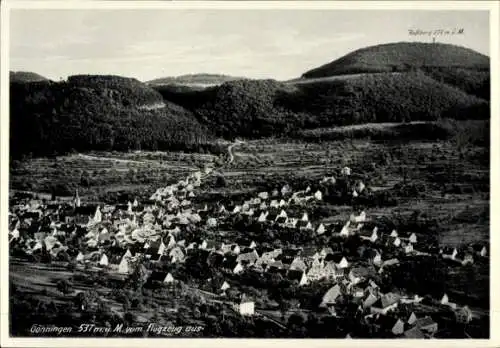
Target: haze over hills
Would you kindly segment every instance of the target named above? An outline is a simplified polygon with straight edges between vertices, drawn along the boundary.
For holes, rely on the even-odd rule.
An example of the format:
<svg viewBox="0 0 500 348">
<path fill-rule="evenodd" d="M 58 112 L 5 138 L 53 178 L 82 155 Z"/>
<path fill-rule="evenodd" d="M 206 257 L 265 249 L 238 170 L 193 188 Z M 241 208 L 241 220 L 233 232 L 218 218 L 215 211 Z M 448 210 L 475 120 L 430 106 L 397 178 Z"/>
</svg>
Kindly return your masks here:
<svg viewBox="0 0 500 348">
<path fill-rule="evenodd" d="M 205 74 L 201 73 L 199 74 L 192 74 L 184 75 L 173 77 L 169 77 L 159 78 L 146 82 L 149 86 L 168 85 L 183 85 L 197 87 L 208 87 L 212 86 L 219 85 L 225 82 L 243 79 L 246 79 L 243 77 L 238 77 L 220 74 Z"/>
<path fill-rule="evenodd" d="M 273 80 L 252 80 L 222 75 L 200 74 L 158 79 L 145 83 L 132 79 L 115 76 L 73 76 L 62 82 L 11 82 L 11 89 L 11 149 L 18 154 L 29 152 L 41 154 L 73 148 L 79 151 L 94 149 L 195 149 L 208 146 L 214 136 L 230 139 L 294 135 L 305 129 L 374 122 L 432 121 L 442 117 L 457 119 L 489 119 L 489 97 L 490 93 L 489 58 L 474 51 L 453 45 L 410 43 L 395 43 L 364 48 L 303 74 L 302 78 L 285 82 Z M 38 139 L 31 144 L 44 144 L 30 147 L 18 139 Z"/>
</svg>

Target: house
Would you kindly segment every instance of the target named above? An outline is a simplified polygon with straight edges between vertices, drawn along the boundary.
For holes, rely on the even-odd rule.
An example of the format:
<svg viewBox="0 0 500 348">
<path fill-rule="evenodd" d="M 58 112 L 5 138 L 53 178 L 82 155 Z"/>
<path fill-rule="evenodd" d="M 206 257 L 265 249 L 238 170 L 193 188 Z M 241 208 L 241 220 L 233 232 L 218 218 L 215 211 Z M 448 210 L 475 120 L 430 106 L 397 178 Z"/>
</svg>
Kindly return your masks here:
<svg viewBox="0 0 500 348">
<path fill-rule="evenodd" d="M 342 258 L 338 264 L 337 265 L 338 268 L 343 269 L 347 268 L 349 265 L 349 264 L 346 258 L 344 257 L 342 257 Z"/>
<path fill-rule="evenodd" d="M 334 253 L 332 249 L 330 248 L 332 247 L 324 247 L 321 251 L 319 255 L 322 258 L 324 258 L 329 255 L 333 255 Z"/>
<path fill-rule="evenodd" d="M 215 228 L 217 225 L 217 220 L 215 218 L 211 217 L 207 219 L 206 226 L 209 228 Z"/>
<path fill-rule="evenodd" d="M 373 304 L 377 302 L 378 298 L 375 294 L 371 293 L 369 293 L 362 303 L 362 307 L 365 309 L 370 308 Z"/>
<path fill-rule="evenodd" d="M 170 284 L 175 282 L 175 280 L 172 275 L 171 273 L 168 273 L 165 277 L 163 281 L 163 283 L 165 283 Z"/>
<path fill-rule="evenodd" d="M 302 216 L 301 221 L 303 221 L 308 222 L 309 220 L 307 212 L 304 212 Z"/>
<path fill-rule="evenodd" d="M 340 236 L 345 237 L 349 236 L 350 233 L 349 232 L 350 221 L 348 221 L 343 227 L 340 232 Z"/>
<path fill-rule="evenodd" d="M 228 281 L 224 281 L 221 287 L 220 288 L 221 291 L 224 292 L 231 287 L 230 286 L 227 282 Z"/>
<path fill-rule="evenodd" d="M 289 185 L 287 184 L 283 186 L 281 190 L 281 195 L 284 196 L 291 192 L 291 189 Z"/>
<path fill-rule="evenodd" d="M 247 295 L 243 294 L 240 298 L 240 299 L 233 307 L 236 312 L 243 316 L 250 316 L 254 315 L 255 302 L 248 297 Z"/>
<path fill-rule="evenodd" d="M 356 216 L 353 214 L 351 215 L 350 220 L 351 222 L 356 223 L 362 223 L 366 221 L 366 213 L 367 212 L 363 211 L 359 214 L 361 215 Z"/>
<path fill-rule="evenodd" d="M 395 238 L 399 237 L 398 236 L 398 234 L 396 230 L 392 230 L 391 235 L 390 233 L 390 237 Z"/>
<path fill-rule="evenodd" d="M 398 336 L 404 333 L 404 328 L 405 330 L 404 323 L 404 322 L 399 319 L 398 318 L 396 322 L 394 325 L 391 330 L 391 331 L 394 335 Z"/>
<path fill-rule="evenodd" d="M 360 193 L 362 193 L 366 186 L 365 185 L 362 181 L 358 181 L 355 186 L 356 191 Z"/>
<path fill-rule="evenodd" d="M 410 242 L 409 244 L 405 245 L 404 250 L 406 254 L 412 253 L 414 251 L 413 246 Z"/>
<path fill-rule="evenodd" d="M 125 256 L 128 254 L 125 254 L 121 259 L 121 260 L 118 266 L 118 273 L 123 274 L 129 274 L 131 270 L 130 267 L 129 263 L 130 261 L 130 257 Z"/>
<path fill-rule="evenodd" d="M 277 216 L 275 221 L 277 222 L 279 218 L 282 218 L 287 219 L 287 217 L 288 217 L 286 212 L 285 210 L 281 210 L 279 214 Z"/>
<path fill-rule="evenodd" d="M 483 246 L 480 252 L 479 251 L 480 256 L 485 257 L 487 256 L 487 250 L 485 246 Z"/>
<path fill-rule="evenodd" d="M 362 281 L 367 278 L 370 273 L 369 269 L 365 267 L 355 267 L 350 270 L 348 276 L 352 284 L 356 284 Z"/>
<path fill-rule="evenodd" d="M 102 254 L 101 259 L 100 257 L 99 265 L 104 267 L 107 266 L 108 266 L 108 256 L 107 258 L 106 254 Z"/>
<path fill-rule="evenodd" d="M 364 289 L 360 286 L 354 285 L 353 283 L 349 283 L 351 284 L 348 284 L 347 288 L 352 296 L 353 296 L 355 301 L 357 302 L 362 299 L 365 295 L 365 293 Z"/>
<path fill-rule="evenodd" d="M 259 198 L 263 200 L 267 200 L 269 197 L 269 196 L 268 192 L 260 192 L 258 195 Z"/>
<path fill-rule="evenodd" d="M 407 321 L 407 322 L 409 325 L 413 325 L 416 322 L 417 318 L 414 312 L 412 312 L 409 317 Z"/>
<path fill-rule="evenodd" d="M 398 237 L 394 238 L 394 239 L 392 243 L 394 246 L 399 247 L 401 245 L 401 241 L 399 237 Z"/>
<path fill-rule="evenodd" d="M 336 265 L 335 262 L 331 261 L 332 262 L 326 262 L 324 266 L 321 271 L 322 275 L 322 277 L 324 277 L 328 279 L 337 279 L 343 277 L 345 273 L 344 274 L 344 269 L 341 268 Z"/>
<path fill-rule="evenodd" d="M 313 230 L 313 226 L 312 226 L 311 222 L 301 221 L 299 221 L 299 229 L 302 231 L 311 231 Z"/>
<path fill-rule="evenodd" d="M 324 223 L 320 223 L 320 224 L 316 230 L 317 235 L 321 235 L 325 233 L 326 229 L 324 225 L 322 224 Z"/>
<path fill-rule="evenodd" d="M 270 204 L 270 208 L 279 208 L 279 204 L 277 200 L 272 200 Z"/>
<path fill-rule="evenodd" d="M 464 253 L 463 254 L 461 258 L 462 260 L 462 265 L 473 264 L 474 262 L 473 255 L 471 253 L 466 252 Z"/>
<path fill-rule="evenodd" d="M 288 218 L 285 223 L 285 227 L 290 228 L 296 228 L 298 223 L 302 222 L 300 221 L 296 218 Z"/>
<path fill-rule="evenodd" d="M 441 304 L 444 305 L 448 304 L 449 300 L 449 299 L 446 293 L 445 293 L 440 301 Z"/>
<path fill-rule="evenodd" d="M 242 262 L 251 265 L 255 263 L 259 258 L 259 256 L 256 250 L 251 251 L 253 252 L 240 253 L 236 259 L 236 262 Z"/>
<path fill-rule="evenodd" d="M 319 190 L 315 192 L 314 197 L 317 200 L 322 200 L 323 198 L 322 192 Z"/>
<path fill-rule="evenodd" d="M 409 238 L 409 242 L 414 244 L 417 243 L 417 237 L 415 233 L 412 233 Z"/>
<path fill-rule="evenodd" d="M 431 317 L 427 316 L 426 317 L 418 319 L 415 322 L 415 327 L 419 328 L 422 332 L 432 335 L 436 332 L 438 328 L 438 325 Z"/>
<path fill-rule="evenodd" d="M 84 256 L 82 252 L 80 251 L 77 256 L 76 258 L 76 262 L 79 263 L 83 262 L 84 260 Z"/>
<path fill-rule="evenodd" d="M 378 233 L 377 235 L 378 229 L 377 227 L 374 227 L 373 231 L 368 235 L 360 234 L 361 239 L 368 240 L 372 242 L 373 244 L 378 238 Z"/>
<path fill-rule="evenodd" d="M 456 248 L 454 248 L 451 253 L 452 254 L 448 254 L 446 250 L 444 251 L 443 252 L 443 258 L 451 259 L 452 260 L 456 260 L 457 256 L 458 256 L 458 252 Z"/>
<path fill-rule="evenodd" d="M 307 272 L 307 276 L 310 281 L 316 281 L 321 279 L 324 278 L 326 273 L 324 268 L 325 268 L 323 263 L 318 261 L 316 262 L 318 263 L 313 264 L 309 269 Z M 334 265 L 333 266 L 333 270 L 330 270 L 330 273 L 336 276 L 336 269 Z"/>
<path fill-rule="evenodd" d="M 237 262 L 236 266 L 233 268 L 232 272 L 235 274 L 239 274 L 243 272 L 244 270 L 244 268 L 241 262 Z"/>
<path fill-rule="evenodd" d="M 289 270 L 299 270 L 304 272 L 307 270 L 307 266 L 303 259 L 300 257 L 295 257 L 291 263 L 289 268 L 291 269 Z"/>
<path fill-rule="evenodd" d="M 400 296 L 393 293 L 388 293 L 384 295 L 372 305 L 371 309 L 371 313 L 376 314 L 381 314 L 385 315 L 390 311 L 396 308 L 400 299 Z"/>
<path fill-rule="evenodd" d="M 182 247 L 177 246 L 170 250 L 170 251 L 168 255 L 171 261 L 171 263 L 180 263 L 184 262 L 185 258 L 185 255 L 181 248 Z"/>
<path fill-rule="evenodd" d="M 329 289 L 324 295 L 321 302 L 320 307 L 324 308 L 330 306 L 335 305 L 336 302 L 339 296 L 341 296 L 341 291 L 340 287 L 337 283 L 336 285 Z"/>
<path fill-rule="evenodd" d="M 265 222 L 267 217 L 269 213 L 267 211 L 265 212 L 261 212 L 261 213 L 257 221 L 261 223 Z"/>
</svg>

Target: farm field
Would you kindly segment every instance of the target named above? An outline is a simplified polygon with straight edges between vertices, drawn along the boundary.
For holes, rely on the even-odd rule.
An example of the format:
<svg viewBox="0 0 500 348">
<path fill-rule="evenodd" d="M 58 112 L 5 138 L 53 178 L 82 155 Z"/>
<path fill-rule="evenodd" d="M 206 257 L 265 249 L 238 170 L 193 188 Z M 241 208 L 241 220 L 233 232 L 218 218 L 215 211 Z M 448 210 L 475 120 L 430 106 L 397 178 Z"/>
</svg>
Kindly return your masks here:
<svg viewBox="0 0 500 348">
<path fill-rule="evenodd" d="M 80 195 L 88 201 L 101 201 L 111 193 L 124 192 L 135 192 L 142 195 L 154 190 L 159 185 L 177 181 L 188 174 L 218 160 L 218 156 L 207 154 L 193 153 L 134 151 L 129 153 L 111 152 L 94 152 L 49 158 L 36 158 L 13 162 L 10 168 L 10 178 L 11 192 L 22 191 L 36 192 L 49 200 L 53 191 L 59 197 L 72 197 L 77 187 Z"/>
<path fill-rule="evenodd" d="M 353 175 L 361 179 L 365 184 L 376 192 L 386 192 L 392 201 L 368 207 L 367 213 L 374 217 L 386 217 L 390 219 L 404 219 L 417 214 L 421 219 L 434 220 L 439 224 L 438 235 L 441 244 L 453 246 L 461 244 L 489 240 L 489 149 L 479 146 L 470 146 L 460 152 L 453 142 L 412 142 L 407 144 L 395 142 L 378 142 L 363 140 L 323 142 L 319 144 L 282 140 L 261 140 L 247 142 L 234 149 L 234 162 L 228 165 L 223 172 L 228 185 L 218 191 L 241 192 L 255 192 L 278 183 L 294 182 L 302 186 L 296 189 L 304 189 L 308 184 L 319 181 L 325 176 L 338 174 L 340 168 L 347 166 L 353 168 Z M 352 211 L 351 206 L 331 205 L 324 203 L 324 207 L 336 213 L 324 220 L 325 223 L 334 220 L 344 221 Z M 204 187 L 213 186 L 213 182 L 207 181 Z"/>
</svg>

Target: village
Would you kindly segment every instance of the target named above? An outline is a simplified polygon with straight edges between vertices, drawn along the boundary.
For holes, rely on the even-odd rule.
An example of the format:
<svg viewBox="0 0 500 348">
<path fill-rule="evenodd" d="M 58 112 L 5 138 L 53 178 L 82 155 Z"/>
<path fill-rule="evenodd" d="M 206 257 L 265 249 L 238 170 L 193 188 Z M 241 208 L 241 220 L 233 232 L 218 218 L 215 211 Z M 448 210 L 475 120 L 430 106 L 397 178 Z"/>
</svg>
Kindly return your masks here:
<svg viewBox="0 0 500 348">
<path fill-rule="evenodd" d="M 262 316 L 280 327 L 286 327 L 285 313 L 315 312 L 319 317 L 350 318 L 373 328 L 371 334 L 378 337 L 433 338 L 441 331 L 432 308 L 450 313 L 454 325 L 465 328 L 475 315 L 466 303 L 457 304 L 444 291 L 438 299 L 410 291 L 384 291 L 378 282 L 402 263 L 417 258 L 438 258 L 454 267 L 463 267 L 488 258 L 487 246 L 475 245 L 458 249 L 430 245 L 416 232 L 381 229 L 364 210 L 353 212 L 348 220 L 337 224 L 326 224 L 310 220 L 308 208 L 323 200 L 322 186 L 335 187 L 338 178 L 349 183 L 349 194 L 355 199 L 366 190 L 365 184 L 359 180 L 351 180 L 351 167 L 341 168 L 338 177 L 324 177 L 314 189 L 308 187 L 295 191 L 288 185 L 269 191 L 258 192 L 244 201 L 225 205 L 220 202 L 212 206 L 197 201 L 202 182 L 215 171 L 208 166 L 173 184 L 159 188 L 148 198 L 115 204 L 84 204 L 76 191 L 71 203 L 38 201 L 27 199 L 11 202 L 9 217 L 9 238 L 11 255 L 32 262 L 54 261 L 73 264 L 79 272 L 94 272 L 124 281 L 132 275 L 142 284 L 154 284 L 167 287 L 183 282 L 174 272 L 183 264 L 183 271 L 197 269 L 192 275 L 199 282 L 187 284 L 212 300 L 226 305 L 242 317 Z M 242 291 L 240 283 L 260 282 L 259 287 L 282 287 L 285 283 L 294 288 L 329 285 L 319 298 L 313 300 L 314 305 L 294 300 L 284 307 L 273 300 L 265 301 Z M 204 277 L 204 270 L 217 273 L 217 277 Z M 346 338 L 356 338 L 356 329 L 346 334 Z M 185 268 L 187 262 L 200 264 Z M 305 242 L 291 243 L 296 240 Z"/>
</svg>

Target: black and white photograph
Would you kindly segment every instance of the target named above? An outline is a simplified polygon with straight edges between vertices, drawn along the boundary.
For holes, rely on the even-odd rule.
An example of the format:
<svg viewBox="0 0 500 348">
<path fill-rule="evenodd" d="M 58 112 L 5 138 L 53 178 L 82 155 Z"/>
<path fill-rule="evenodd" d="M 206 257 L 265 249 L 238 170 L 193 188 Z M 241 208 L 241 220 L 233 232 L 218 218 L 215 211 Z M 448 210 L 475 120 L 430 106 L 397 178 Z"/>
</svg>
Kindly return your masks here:
<svg viewBox="0 0 500 348">
<path fill-rule="evenodd" d="M 111 339 L 175 339 L 175 345 L 191 339 L 309 339 L 400 340 L 417 339 L 491 340 L 494 335 L 494 300 L 492 223 L 497 218 L 490 205 L 494 185 L 491 128 L 497 126 L 498 100 L 491 79 L 498 80 L 498 30 L 496 1 L 465 7 L 453 2 L 439 8 L 383 7 L 349 8 L 349 4 L 275 5 L 220 2 L 212 6 L 126 2 L 84 1 L 84 6 L 25 6 L 2 2 L 2 320 L 8 326 L 1 339 L 36 339 L 99 339 L 103 346 Z"/>
</svg>

